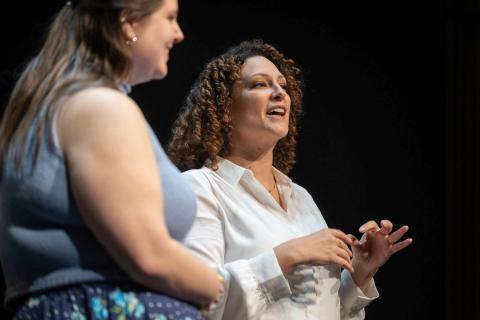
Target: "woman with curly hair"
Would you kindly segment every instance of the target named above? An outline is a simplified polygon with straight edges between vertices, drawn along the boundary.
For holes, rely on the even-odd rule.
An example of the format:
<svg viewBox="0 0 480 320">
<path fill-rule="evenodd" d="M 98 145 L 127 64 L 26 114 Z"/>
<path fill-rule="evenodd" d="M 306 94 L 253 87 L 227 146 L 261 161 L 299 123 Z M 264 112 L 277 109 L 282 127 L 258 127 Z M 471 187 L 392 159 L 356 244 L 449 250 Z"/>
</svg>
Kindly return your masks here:
<svg viewBox="0 0 480 320">
<path fill-rule="evenodd" d="M 412 239 L 399 241 L 409 228 L 405 225 L 392 233 L 392 225 L 387 219 L 380 222 L 370 221 L 359 228 L 363 235 L 361 241 L 339 230 L 329 228 L 309 193 L 286 176 L 294 163 L 298 116 L 302 114 L 302 90 L 301 73 L 292 60 L 288 59 L 272 46 L 259 40 L 241 42 L 208 63 L 194 85 L 174 126 L 169 151 L 172 159 L 180 168 L 191 169 L 184 173 L 196 193 L 199 207 L 195 222 L 186 239 L 186 245 L 206 262 L 221 269 L 227 281 L 226 293 L 209 317 L 216 319 L 364 319 L 364 307 L 378 296 L 373 279 L 375 273 L 393 254 L 409 245 Z"/>
</svg>

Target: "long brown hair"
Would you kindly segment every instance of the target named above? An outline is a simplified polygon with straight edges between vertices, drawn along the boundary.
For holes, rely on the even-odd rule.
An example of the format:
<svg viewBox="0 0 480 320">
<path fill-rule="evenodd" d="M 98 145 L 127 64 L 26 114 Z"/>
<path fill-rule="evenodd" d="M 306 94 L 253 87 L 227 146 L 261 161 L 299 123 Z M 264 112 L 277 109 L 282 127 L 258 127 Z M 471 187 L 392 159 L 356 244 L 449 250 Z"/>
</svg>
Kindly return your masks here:
<svg viewBox="0 0 480 320">
<path fill-rule="evenodd" d="M 54 115 L 64 99 L 79 91 L 88 87 L 101 86 L 116 88 L 126 79 L 131 67 L 130 51 L 125 41 L 121 26 L 120 15 L 124 14 L 126 20 L 132 22 L 141 20 L 151 14 L 163 4 L 163 0 L 81 0 L 68 2 L 58 13 L 51 24 L 45 41 L 40 51 L 29 63 L 20 76 L 13 90 L 0 123 L 0 161 L 1 168 L 8 152 L 13 152 L 12 156 L 18 170 L 22 169 L 25 152 L 28 133 L 34 130 L 33 138 L 34 164 L 43 141 L 42 137 L 46 128 L 50 125 Z"/>
<path fill-rule="evenodd" d="M 205 160 L 210 160 L 209 166 L 215 170 L 218 163 L 217 156 L 227 157 L 231 149 L 231 138 L 232 124 L 229 116 L 233 83 L 239 78 L 244 63 L 249 57 L 262 56 L 272 61 L 287 80 L 287 91 L 291 99 L 290 117 L 288 134 L 275 145 L 273 159 L 273 165 L 287 175 L 295 161 L 295 151 L 298 120 L 302 112 L 302 89 L 301 72 L 293 60 L 287 58 L 274 47 L 260 40 L 252 40 L 243 42 L 228 49 L 226 53 L 214 58 L 208 62 L 191 89 L 178 118 L 175 122 L 172 131 L 172 136 L 168 148 L 169 154 L 173 162 L 183 170 L 198 168 L 205 164 Z"/>
</svg>

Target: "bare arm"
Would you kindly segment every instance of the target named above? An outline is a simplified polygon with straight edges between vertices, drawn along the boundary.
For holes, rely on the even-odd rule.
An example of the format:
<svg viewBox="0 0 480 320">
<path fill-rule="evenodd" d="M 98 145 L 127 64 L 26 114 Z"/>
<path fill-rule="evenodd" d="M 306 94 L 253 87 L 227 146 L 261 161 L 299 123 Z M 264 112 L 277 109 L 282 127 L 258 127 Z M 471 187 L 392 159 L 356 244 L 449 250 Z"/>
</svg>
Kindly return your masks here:
<svg viewBox="0 0 480 320">
<path fill-rule="evenodd" d="M 72 189 L 85 222 L 121 268 L 137 282 L 153 289 L 200 304 L 205 304 L 216 298 L 222 287 L 215 272 L 190 255 L 186 249 L 170 237 L 163 218 L 163 203 L 161 182 L 152 146 L 143 115 L 136 104 L 129 98 L 114 90 L 102 88 L 84 90 L 70 98 L 66 103 L 58 121 L 58 129 L 61 145 L 67 164 Z"/>
</svg>

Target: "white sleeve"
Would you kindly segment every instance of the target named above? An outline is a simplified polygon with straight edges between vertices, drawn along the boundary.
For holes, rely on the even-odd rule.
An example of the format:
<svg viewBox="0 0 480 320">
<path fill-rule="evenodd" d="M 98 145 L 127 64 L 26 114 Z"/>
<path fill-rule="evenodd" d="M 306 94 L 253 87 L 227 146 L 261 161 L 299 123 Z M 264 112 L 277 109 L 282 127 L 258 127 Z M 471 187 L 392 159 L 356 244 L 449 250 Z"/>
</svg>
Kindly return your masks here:
<svg viewBox="0 0 480 320">
<path fill-rule="evenodd" d="M 365 318 L 365 312 L 364 308 L 372 301 L 379 297 L 379 295 L 373 279 L 364 293 L 355 283 L 351 276 L 350 272 L 343 270 L 341 277 L 341 286 L 339 292 L 341 304 L 341 320 L 360 320 Z"/>
<path fill-rule="evenodd" d="M 341 315 L 341 320 L 360 320 L 365 318 L 365 312 L 364 308 L 372 301 L 379 297 L 379 295 L 373 279 L 364 293 L 356 284 L 348 271 L 343 270 L 341 274 L 341 285 L 339 291 L 340 301 L 341 307 L 340 311 Z M 305 197 L 310 202 L 310 206 L 317 212 L 319 224 L 328 227 L 320 211 L 316 205 L 312 197 L 305 189 L 300 187 L 299 190 Z"/>
<path fill-rule="evenodd" d="M 185 244 L 196 256 L 209 265 L 216 268 L 225 278 L 225 292 L 221 300 L 206 317 L 210 319 L 245 319 L 252 320 L 260 318 L 269 305 L 282 298 L 290 295 L 290 287 L 282 272 L 275 255 L 273 249 L 258 255 L 250 259 L 245 259 L 224 263 L 225 245 L 223 228 L 224 224 L 220 208 L 211 190 L 209 180 L 199 171 L 185 175 L 197 197 L 197 216 L 191 229 L 186 237 Z"/>
</svg>

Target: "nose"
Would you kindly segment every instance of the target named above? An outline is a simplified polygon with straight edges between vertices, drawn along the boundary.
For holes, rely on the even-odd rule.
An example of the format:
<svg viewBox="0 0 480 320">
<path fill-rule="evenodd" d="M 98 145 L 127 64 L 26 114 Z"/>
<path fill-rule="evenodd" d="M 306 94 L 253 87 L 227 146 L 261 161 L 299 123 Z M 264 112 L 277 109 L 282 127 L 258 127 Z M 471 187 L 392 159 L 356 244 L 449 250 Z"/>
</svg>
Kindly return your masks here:
<svg viewBox="0 0 480 320">
<path fill-rule="evenodd" d="M 180 26 L 177 21 L 177 26 L 175 34 L 174 43 L 176 44 L 182 41 L 183 41 L 184 37 L 183 31 L 182 31 Z"/>
<path fill-rule="evenodd" d="M 283 87 L 278 84 L 275 84 L 274 89 L 274 93 L 273 91 L 272 97 L 274 100 L 281 101 L 286 97 L 288 93 L 286 91 Z"/>
</svg>

